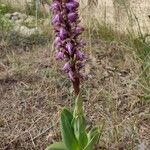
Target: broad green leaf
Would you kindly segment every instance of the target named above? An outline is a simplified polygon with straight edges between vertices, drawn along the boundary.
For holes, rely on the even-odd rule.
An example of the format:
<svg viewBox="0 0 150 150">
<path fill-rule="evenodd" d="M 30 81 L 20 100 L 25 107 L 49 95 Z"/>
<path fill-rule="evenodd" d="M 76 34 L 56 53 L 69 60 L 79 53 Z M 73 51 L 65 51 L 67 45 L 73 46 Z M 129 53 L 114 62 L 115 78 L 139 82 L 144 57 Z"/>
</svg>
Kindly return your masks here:
<svg viewBox="0 0 150 150">
<path fill-rule="evenodd" d="M 74 133 L 76 137 L 76 139 L 77 139 L 81 149 L 84 149 L 88 142 L 87 134 L 85 129 L 86 127 L 85 118 L 83 116 L 79 116 L 73 119 L 73 121 Z"/>
<path fill-rule="evenodd" d="M 57 142 L 59 143 L 55 143 L 47 147 L 46 150 L 67 150 L 67 149 L 64 143 L 62 142 Z"/>
<path fill-rule="evenodd" d="M 65 145 L 68 150 L 79 150 L 78 142 L 77 141 L 75 137 L 73 128 L 72 128 L 71 124 L 73 117 L 73 116 L 70 111 L 66 110 L 68 109 L 63 109 L 62 113 L 61 114 L 61 121 L 60 119 L 61 129 L 62 139 Z"/>
</svg>

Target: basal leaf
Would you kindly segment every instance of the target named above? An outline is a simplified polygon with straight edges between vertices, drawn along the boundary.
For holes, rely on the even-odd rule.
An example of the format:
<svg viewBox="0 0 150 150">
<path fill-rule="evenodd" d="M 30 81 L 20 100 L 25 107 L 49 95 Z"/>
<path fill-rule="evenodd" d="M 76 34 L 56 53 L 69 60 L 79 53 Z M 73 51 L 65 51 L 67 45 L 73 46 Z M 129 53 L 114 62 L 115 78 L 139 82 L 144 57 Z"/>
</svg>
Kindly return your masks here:
<svg viewBox="0 0 150 150">
<path fill-rule="evenodd" d="M 68 109 L 63 109 L 62 113 L 61 114 L 61 121 L 60 119 L 61 128 L 62 138 L 65 145 L 68 150 L 79 150 L 78 142 L 77 141 L 75 137 L 73 128 L 72 128 L 71 124 L 73 117 L 73 116 L 70 111 L 66 110 Z"/>
<path fill-rule="evenodd" d="M 46 150 L 67 150 L 67 149 L 64 143 L 62 142 L 57 142 L 59 143 L 55 143 L 47 147 Z"/>
<path fill-rule="evenodd" d="M 77 139 L 81 149 L 85 149 L 84 148 L 87 144 L 88 140 L 87 135 L 85 128 L 86 128 L 85 118 L 83 116 L 79 116 L 73 119 L 73 121 L 74 133 L 76 137 L 76 139 Z"/>
</svg>

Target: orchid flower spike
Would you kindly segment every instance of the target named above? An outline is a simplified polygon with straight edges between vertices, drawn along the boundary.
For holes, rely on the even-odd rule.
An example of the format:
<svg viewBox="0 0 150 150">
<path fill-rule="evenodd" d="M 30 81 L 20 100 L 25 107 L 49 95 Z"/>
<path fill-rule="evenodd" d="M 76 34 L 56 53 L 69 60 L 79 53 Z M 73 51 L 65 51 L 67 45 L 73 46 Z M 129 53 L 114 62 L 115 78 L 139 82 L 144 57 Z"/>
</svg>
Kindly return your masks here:
<svg viewBox="0 0 150 150">
<path fill-rule="evenodd" d="M 82 78 L 82 75 L 80 71 L 83 68 L 78 66 L 79 62 L 79 60 L 81 64 L 83 63 L 85 59 L 85 55 L 84 54 L 81 50 L 84 46 L 83 47 L 83 42 L 80 37 L 79 37 L 84 30 L 79 24 L 79 16 L 78 11 L 79 3 L 75 0 L 53 0 L 51 7 L 52 13 L 53 13 L 52 22 L 53 28 L 54 26 L 54 31 L 56 36 L 54 41 L 54 45 L 57 51 L 56 55 L 56 59 L 59 60 L 67 61 L 64 66 L 62 70 L 66 73 L 72 82 L 74 87 L 75 93 L 78 94 L 79 92 L 80 79 Z M 84 65 L 80 65 L 80 66 L 84 66 Z"/>
</svg>

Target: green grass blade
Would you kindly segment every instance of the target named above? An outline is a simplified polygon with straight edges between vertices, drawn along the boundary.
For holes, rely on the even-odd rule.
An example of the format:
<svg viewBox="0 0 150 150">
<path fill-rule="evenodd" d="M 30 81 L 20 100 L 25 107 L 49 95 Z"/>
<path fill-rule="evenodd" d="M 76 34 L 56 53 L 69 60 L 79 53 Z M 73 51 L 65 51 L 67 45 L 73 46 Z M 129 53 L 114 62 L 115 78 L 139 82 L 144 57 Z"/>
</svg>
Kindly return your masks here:
<svg viewBox="0 0 150 150">
<path fill-rule="evenodd" d="M 93 128 L 92 128 L 90 132 L 88 134 L 88 142 L 87 146 L 83 149 L 86 150 L 92 150 L 92 149 L 94 145 L 97 141 L 99 137 L 100 134 L 97 128 L 95 127 Z"/>
</svg>

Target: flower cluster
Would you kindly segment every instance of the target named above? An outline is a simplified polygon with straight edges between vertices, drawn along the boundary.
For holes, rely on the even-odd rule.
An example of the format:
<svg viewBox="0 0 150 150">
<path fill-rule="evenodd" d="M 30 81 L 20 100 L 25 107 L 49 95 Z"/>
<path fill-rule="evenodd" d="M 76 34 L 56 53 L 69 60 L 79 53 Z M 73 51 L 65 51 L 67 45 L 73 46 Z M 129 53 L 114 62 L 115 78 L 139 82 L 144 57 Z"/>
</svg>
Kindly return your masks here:
<svg viewBox="0 0 150 150">
<path fill-rule="evenodd" d="M 83 52 L 81 52 L 81 50 L 84 46 L 85 44 L 79 36 L 84 30 L 80 25 L 79 27 L 79 21 L 80 23 L 78 12 L 79 3 L 75 0 L 53 0 L 53 2 L 51 6 L 51 9 L 53 13 L 52 24 L 54 28 L 55 32 L 55 39 L 54 44 L 56 51 L 56 58 L 60 60 L 64 60 L 66 62 L 63 68 L 64 72 L 67 73 L 72 82 L 79 82 L 82 77 L 80 71 L 83 65 L 83 63 L 81 63 L 85 60 L 85 56 Z"/>
</svg>

